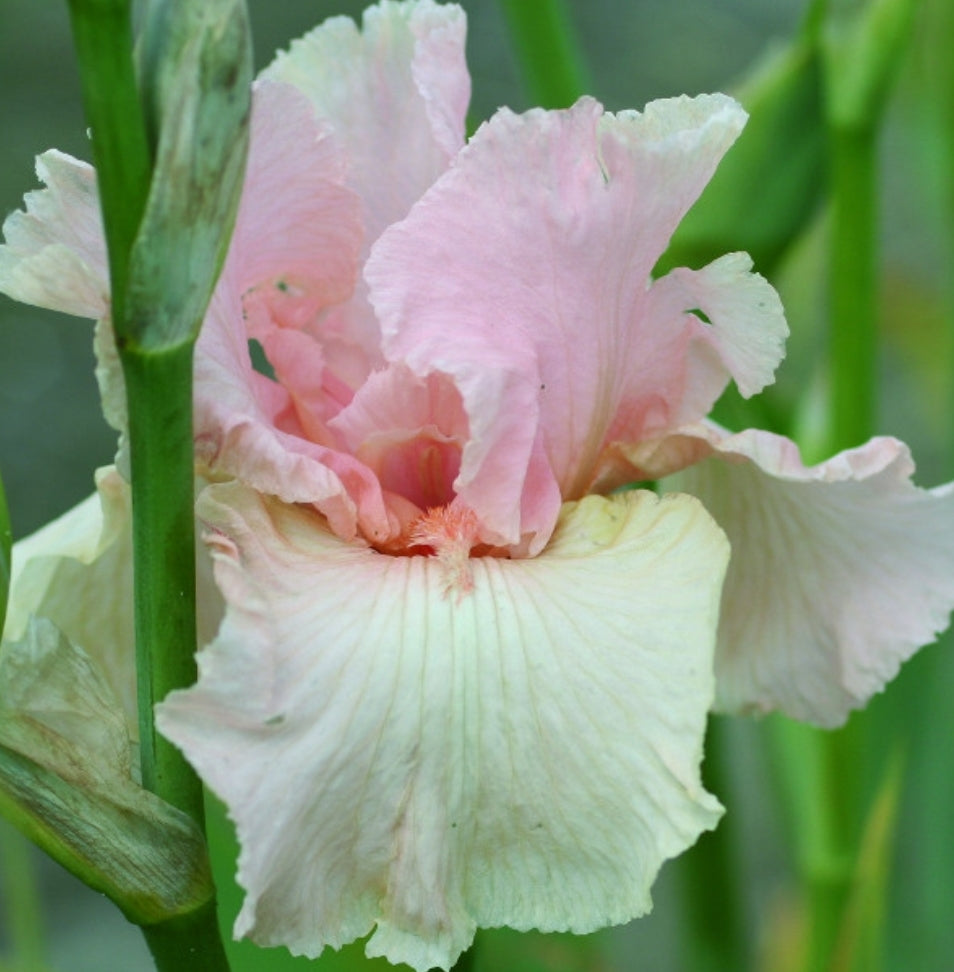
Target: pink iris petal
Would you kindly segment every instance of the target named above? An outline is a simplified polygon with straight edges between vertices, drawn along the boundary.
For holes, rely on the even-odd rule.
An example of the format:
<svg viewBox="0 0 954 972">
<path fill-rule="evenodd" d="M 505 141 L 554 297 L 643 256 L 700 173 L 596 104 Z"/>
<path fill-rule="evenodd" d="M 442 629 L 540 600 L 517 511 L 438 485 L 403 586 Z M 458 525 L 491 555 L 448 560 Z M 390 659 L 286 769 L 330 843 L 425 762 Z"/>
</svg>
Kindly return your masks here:
<svg viewBox="0 0 954 972">
<path fill-rule="evenodd" d="M 422 512 L 428 508 L 447 505 L 454 500 L 453 484 L 459 469 L 461 452 L 468 437 L 468 426 L 459 393 L 451 381 L 437 372 L 420 379 L 404 366 L 396 365 L 371 375 L 349 407 L 335 418 L 332 425 L 342 436 L 350 451 L 373 470 L 386 491 L 402 496 Z"/>
<path fill-rule="evenodd" d="M 648 315 L 658 319 L 658 332 L 664 332 L 663 322 L 687 335 L 685 395 L 681 409 L 674 415 L 685 415 L 685 421 L 692 421 L 706 415 L 731 378 L 745 397 L 750 397 L 774 381 L 774 372 L 784 356 L 788 328 L 779 296 L 763 277 L 752 272 L 752 260 L 746 253 L 733 253 L 722 257 L 698 271 L 678 267 L 652 284 Z M 652 428 L 644 425 L 638 438 L 645 438 Z M 702 326 L 697 316 L 701 312 L 709 322 Z M 682 322 L 683 315 L 690 315 L 690 320 Z M 675 416 L 668 419 L 670 427 Z"/>
<path fill-rule="evenodd" d="M 214 473 L 235 476 L 264 492 L 294 503 L 312 503 L 327 516 L 334 530 L 344 537 L 353 539 L 360 530 L 373 539 L 385 540 L 401 528 L 390 522 L 378 482 L 369 468 L 349 454 L 312 441 L 297 433 L 301 430 L 282 431 L 283 418 L 293 407 L 291 396 L 280 385 L 253 371 L 243 327 L 241 305 L 226 271 L 213 298 L 200 339 L 195 362 L 196 402 L 196 455 L 199 462 Z"/>
<path fill-rule="evenodd" d="M 308 97 L 317 116 L 330 127 L 350 160 L 345 182 L 360 197 L 365 234 L 361 252 L 362 263 L 383 229 L 404 217 L 415 201 L 447 167 L 464 142 L 466 110 L 470 95 L 470 80 L 464 57 L 466 19 L 460 7 L 424 1 L 415 3 L 381 3 L 365 11 L 361 30 L 349 17 L 331 18 L 292 45 L 288 53 L 280 53 L 262 76 L 293 84 Z M 334 314 L 371 361 L 379 352 L 380 330 L 361 280 L 353 298 Z"/>
<path fill-rule="evenodd" d="M 365 10 L 361 30 L 350 17 L 333 17 L 297 41 L 265 70 L 262 77 L 292 83 L 310 99 L 316 115 L 331 127 L 351 162 L 346 182 L 361 197 L 368 249 L 385 227 L 403 218 L 416 200 L 445 169 L 464 143 L 466 109 L 470 98 L 470 80 L 464 57 L 466 19 L 460 7 L 424 1 L 416 3 L 383 3 Z"/>
<path fill-rule="evenodd" d="M 352 456 L 340 451 L 324 424 L 331 413 L 327 388 L 346 398 L 351 394 L 328 369 L 320 337 L 295 329 L 294 311 L 304 304 L 311 308 L 305 320 L 312 323 L 322 305 L 346 299 L 352 290 L 361 237 L 358 199 L 340 183 L 342 163 L 337 144 L 318 123 L 306 99 L 290 85 L 267 83 L 256 86 L 248 170 L 233 243 L 198 342 L 196 356 L 196 445 L 198 458 L 214 473 L 231 475 L 290 502 L 315 503 L 342 536 L 352 537 L 360 530 L 370 537 L 385 539 L 398 529 L 389 519 L 379 485 L 372 472 Z M 248 350 L 249 335 L 256 335 L 273 355 L 281 385 L 253 371 Z M 262 304 L 267 293 L 276 294 L 275 303 Z"/>
<path fill-rule="evenodd" d="M 327 127 L 319 123 L 304 96 L 291 86 L 261 81 L 254 85 L 249 154 L 242 196 L 228 258 L 233 270 L 233 282 L 241 291 L 284 276 L 306 281 L 325 305 L 348 298 L 356 280 L 360 224 L 357 217 L 358 199 L 340 187 L 345 165 L 339 143 L 330 135 Z"/>
<path fill-rule="evenodd" d="M 411 211 L 407 219 L 384 232 L 364 270 L 383 331 L 385 355 L 423 376 L 435 371 L 452 376 L 460 390 L 471 429 L 456 487 L 459 498 L 476 511 L 485 528 L 509 544 L 536 530 L 533 550 L 542 547 L 552 522 L 552 500 L 545 516 L 523 501 L 531 453 L 546 457 L 555 492 L 568 499 L 585 494 L 608 436 L 623 415 L 628 430 L 664 428 L 684 419 L 692 369 L 685 364 L 690 343 L 706 343 L 710 359 L 726 359 L 725 371 L 738 374 L 748 390 L 767 381 L 778 362 L 785 326 L 774 292 L 759 278 L 747 279 L 741 257 L 694 275 L 672 276 L 649 289 L 649 275 L 677 225 L 740 130 L 745 117 L 738 105 L 722 95 L 652 103 L 643 114 L 604 115 L 598 103 L 586 98 L 566 112 L 532 111 L 520 117 L 504 110 L 481 128 L 450 169 Z M 766 349 L 746 359 L 740 349 L 748 329 Z M 713 337 L 690 311 L 703 303 L 711 310 Z M 718 389 L 701 396 L 708 404 Z"/>
<path fill-rule="evenodd" d="M 694 463 L 664 481 L 664 486 L 697 495 L 729 536 L 733 552 L 725 586 L 716 664 L 718 709 L 726 711 L 784 711 L 792 717 L 824 726 L 837 726 L 896 675 L 900 664 L 947 626 L 954 601 L 954 483 L 927 491 L 910 482 L 914 467 L 907 446 L 891 438 L 877 438 L 810 468 L 802 464 L 796 445 L 783 437 L 752 429 L 732 436 L 710 423 L 686 428 L 677 435 L 633 450 L 630 456 L 642 476 L 654 477 Z"/>
<path fill-rule="evenodd" d="M 210 525 L 217 580 L 229 607 L 216 641 L 200 655 L 198 685 L 170 696 L 158 709 L 159 724 L 228 805 L 242 845 L 238 876 L 247 893 L 235 933 L 311 956 L 364 935 L 376 927 L 367 951 L 420 970 L 451 965 L 480 925 L 589 931 L 648 911 L 650 886 L 663 860 L 683 850 L 718 819 L 719 805 L 700 786 L 698 767 L 712 686 L 711 654 L 727 544 L 700 504 L 685 495 L 660 499 L 645 492 L 567 504 L 548 548 L 536 559 L 471 558 L 471 589 L 463 598 L 447 594 L 444 565 L 434 556 L 394 557 L 339 540 L 313 512 L 277 503 L 234 483 L 203 493 L 199 513 Z"/>
</svg>

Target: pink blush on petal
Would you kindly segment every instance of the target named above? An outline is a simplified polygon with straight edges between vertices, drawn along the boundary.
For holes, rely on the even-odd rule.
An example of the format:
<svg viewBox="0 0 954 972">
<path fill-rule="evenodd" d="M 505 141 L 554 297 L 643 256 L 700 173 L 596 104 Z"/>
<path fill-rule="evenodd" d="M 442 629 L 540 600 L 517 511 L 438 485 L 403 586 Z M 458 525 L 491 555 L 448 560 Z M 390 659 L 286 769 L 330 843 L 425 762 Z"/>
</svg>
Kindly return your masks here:
<svg viewBox="0 0 954 972">
<path fill-rule="evenodd" d="M 460 468 L 461 444 L 444 436 L 434 427 L 419 430 L 413 437 L 402 437 L 400 433 L 385 433 L 368 440 L 357 452 L 356 457 L 375 472 L 384 490 L 399 494 L 422 510 L 449 504 L 454 498 L 453 483 Z"/>
</svg>

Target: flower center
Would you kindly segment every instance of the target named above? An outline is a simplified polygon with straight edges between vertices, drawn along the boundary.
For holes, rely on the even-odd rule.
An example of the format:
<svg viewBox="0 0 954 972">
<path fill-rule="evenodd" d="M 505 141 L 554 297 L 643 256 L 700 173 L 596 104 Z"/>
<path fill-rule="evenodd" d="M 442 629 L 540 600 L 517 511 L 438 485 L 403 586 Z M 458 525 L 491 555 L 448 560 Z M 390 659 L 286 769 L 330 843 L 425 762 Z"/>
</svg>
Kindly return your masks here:
<svg viewBox="0 0 954 972">
<path fill-rule="evenodd" d="M 473 577 L 470 562 L 471 553 L 478 544 L 479 522 L 475 513 L 467 507 L 446 505 L 430 508 L 413 523 L 409 535 L 409 552 L 422 548 L 428 549 L 437 560 L 443 575 L 445 593 L 455 591 L 459 597 L 473 591 Z"/>
</svg>

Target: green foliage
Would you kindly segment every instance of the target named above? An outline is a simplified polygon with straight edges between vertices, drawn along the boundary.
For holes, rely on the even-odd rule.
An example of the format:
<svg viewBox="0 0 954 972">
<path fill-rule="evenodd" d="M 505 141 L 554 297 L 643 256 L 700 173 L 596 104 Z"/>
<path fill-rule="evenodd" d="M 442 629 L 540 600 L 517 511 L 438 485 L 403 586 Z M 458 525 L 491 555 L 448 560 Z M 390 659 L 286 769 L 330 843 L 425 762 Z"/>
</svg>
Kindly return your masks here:
<svg viewBox="0 0 954 972">
<path fill-rule="evenodd" d="M 9 593 L 11 573 L 12 532 L 3 484 L 0 479 L 0 632 L 3 629 Z"/>
<path fill-rule="evenodd" d="M 825 143 L 819 54 L 810 40 L 801 38 L 774 55 L 734 93 L 751 116 L 745 128 L 697 202 L 682 221 L 656 270 L 657 276 L 677 266 L 701 267 L 727 252 L 746 251 L 753 257 L 756 271 L 769 274 L 790 245 L 806 227 L 822 202 L 825 184 Z"/>
<path fill-rule="evenodd" d="M 852 887 L 832 959 L 832 969 L 836 972 L 878 972 L 882 965 L 887 890 L 897 823 L 899 802 L 904 781 L 903 760 L 896 751 L 888 761 L 883 773 L 883 779 L 869 810 L 856 859 Z"/>
<path fill-rule="evenodd" d="M 821 29 L 821 36 L 825 65 L 826 108 L 830 122 L 837 127 L 862 128 L 873 125 L 882 113 L 902 55 L 906 47 L 918 0 L 829 0 L 827 17 Z"/>
<path fill-rule="evenodd" d="M 563 0 L 498 0 L 506 20 L 528 94 L 532 104 L 547 108 L 567 108 L 589 89 L 582 57 L 574 37 L 568 9 Z"/>
</svg>

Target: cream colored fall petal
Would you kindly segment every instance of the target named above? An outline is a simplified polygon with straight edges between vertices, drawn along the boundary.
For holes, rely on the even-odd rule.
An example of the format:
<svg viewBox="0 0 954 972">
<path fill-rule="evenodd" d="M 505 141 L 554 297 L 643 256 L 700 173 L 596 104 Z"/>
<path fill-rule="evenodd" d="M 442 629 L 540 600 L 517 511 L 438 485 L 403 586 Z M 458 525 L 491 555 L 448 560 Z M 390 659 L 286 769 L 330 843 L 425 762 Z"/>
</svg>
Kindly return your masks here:
<svg viewBox="0 0 954 972">
<path fill-rule="evenodd" d="M 756 429 L 731 435 L 708 423 L 686 429 L 663 444 L 665 449 L 695 451 L 696 463 L 664 483 L 697 496 L 725 530 L 732 544 L 732 559 L 726 579 L 716 663 L 717 686 L 716 709 L 729 712 L 782 710 L 794 718 L 828 727 L 838 725 L 896 675 L 901 664 L 948 625 L 954 601 L 954 483 L 928 490 L 913 485 L 914 465 L 906 445 L 892 438 L 877 438 L 812 467 L 803 465 L 794 442 Z"/>
<path fill-rule="evenodd" d="M 4 642 L 24 639 L 31 616 L 51 621 L 73 643 L 89 655 L 123 707 L 131 736 L 138 736 L 133 605 L 131 490 L 114 467 L 103 467 L 96 474 L 97 492 L 52 522 L 14 545 L 9 605 L 3 633 Z M 221 598 L 212 580 L 209 558 L 201 548 L 197 561 L 199 643 L 209 643 L 221 618 Z"/>
<path fill-rule="evenodd" d="M 699 772 L 705 721 L 713 693 L 712 658 L 719 594 L 728 554 L 725 538 L 695 499 L 639 492 L 566 504 L 549 547 L 534 560 L 472 558 L 472 589 L 448 589 L 448 576 L 434 557 L 391 557 L 334 537 L 319 516 L 232 484 L 210 488 L 200 501 L 228 610 L 219 636 L 200 656 L 200 682 L 158 706 L 158 723 L 227 804 L 242 845 L 238 879 L 247 892 L 235 933 L 312 956 L 374 931 L 367 951 L 421 970 L 452 965 L 480 925 L 584 931 L 627 920 L 650 909 L 650 887 L 663 861 L 683 851 L 718 820 L 720 806 L 701 786 Z"/>
<path fill-rule="evenodd" d="M 23 639 L 31 616 L 49 619 L 74 643 L 91 655 L 122 705 L 132 732 L 137 733 L 132 582 L 131 509 L 129 487 L 113 467 L 105 467 L 97 472 L 97 493 L 13 547 L 12 584 L 3 641 Z"/>
</svg>

